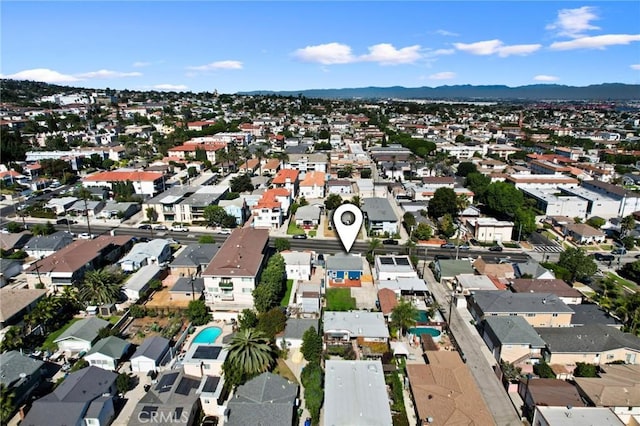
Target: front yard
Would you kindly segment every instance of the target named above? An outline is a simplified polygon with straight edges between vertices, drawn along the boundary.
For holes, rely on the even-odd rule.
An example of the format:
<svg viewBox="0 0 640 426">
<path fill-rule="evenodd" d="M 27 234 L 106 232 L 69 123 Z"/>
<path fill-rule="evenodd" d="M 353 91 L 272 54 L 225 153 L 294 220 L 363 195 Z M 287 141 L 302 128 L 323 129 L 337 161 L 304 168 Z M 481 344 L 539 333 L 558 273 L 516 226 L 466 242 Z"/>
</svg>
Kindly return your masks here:
<svg viewBox="0 0 640 426">
<path fill-rule="evenodd" d="M 54 353 L 57 349 L 57 344 L 54 343 L 55 340 L 74 323 L 80 320 L 82 318 L 73 318 L 66 324 L 59 329 L 49 334 L 45 340 L 41 347 L 43 350 L 47 350 Z"/>
<path fill-rule="evenodd" d="M 305 231 L 297 225 L 296 224 L 294 218 L 292 217 L 289 222 L 287 230 L 287 234 L 290 235 L 298 235 L 305 234 Z"/>
</svg>

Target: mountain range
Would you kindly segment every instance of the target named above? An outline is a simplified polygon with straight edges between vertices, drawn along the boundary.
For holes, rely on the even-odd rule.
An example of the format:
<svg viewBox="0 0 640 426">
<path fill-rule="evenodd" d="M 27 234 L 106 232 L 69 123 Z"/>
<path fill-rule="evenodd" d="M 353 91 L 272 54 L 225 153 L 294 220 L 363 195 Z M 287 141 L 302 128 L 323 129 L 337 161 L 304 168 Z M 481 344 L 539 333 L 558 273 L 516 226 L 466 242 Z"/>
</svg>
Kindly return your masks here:
<svg viewBox="0 0 640 426">
<path fill-rule="evenodd" d="M 421 87 L 409 88 L 400 86 L 386 87 L 373 87 L 330 89 L 318 89 L 294 91 L 254 91 L 237 93 L 243 95 L 269 95 L 296 96 L 300 95 L 311 98 L 340 99 L 417 99 L 473 101 L 492 100 L 553 101 L 621 101 L 640 100 L 640 85 L 636 85 L 617 83 L 607 83 L 580 87 L 552 84 L 541 84 L 512 87 L 504 85 L 459 85 L 432 87 Z"/>
</svg>

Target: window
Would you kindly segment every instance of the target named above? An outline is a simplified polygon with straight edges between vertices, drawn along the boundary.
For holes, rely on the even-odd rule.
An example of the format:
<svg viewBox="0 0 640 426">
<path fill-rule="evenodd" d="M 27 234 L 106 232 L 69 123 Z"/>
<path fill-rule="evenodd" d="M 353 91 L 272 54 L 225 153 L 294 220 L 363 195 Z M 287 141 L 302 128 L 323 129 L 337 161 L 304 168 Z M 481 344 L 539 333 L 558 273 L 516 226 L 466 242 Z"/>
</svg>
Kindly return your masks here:
<svg viewBox="0 0 640 426">
<path fill-rule="evenodd" d="M 552 316 L 554 317 L 558 317 L 559 314 L 557 313 L 553 313 Z"/>
<path fill-rule="evenodd" d="M 535 317 L 535 314 L 533 313 L 527 313 L 526 316 L 529 317 Z"/>
<path fill-rule="evenodd" d="M 252 293 L 253 289 L 249 288 L 243 288 L 242 291 L 242 293 L 248 294 Z"/>
<path fill-rule="evenodd" d="M 612 354 L 607 354 L 607 360 L 609 360 L 614 359 L 614 355 Z"/>
</svg>

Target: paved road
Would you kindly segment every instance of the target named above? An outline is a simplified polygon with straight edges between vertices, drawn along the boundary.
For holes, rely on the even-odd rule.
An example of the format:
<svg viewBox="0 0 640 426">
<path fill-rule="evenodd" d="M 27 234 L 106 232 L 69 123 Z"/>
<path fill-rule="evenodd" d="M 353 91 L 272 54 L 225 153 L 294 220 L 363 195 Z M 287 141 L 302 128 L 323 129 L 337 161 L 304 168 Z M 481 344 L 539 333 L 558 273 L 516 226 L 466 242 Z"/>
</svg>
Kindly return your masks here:
<svg viewBox="0 0 640 426">
<path fill-rule="evenodd" d="M 487 405 L 497 425 L 502 426 L 518 426 L 522 424 L 506 391 L 497 378 L 487 359 L 487 355 L 481 351 L 485 346 L 477 332 L 470 328 L 454 306 L 451 316 L 450 329 L 466 359 L 466 363 L 475 379 Z M 435 280 L 431 272 L 427 267 L 425 277 L 432 293 L 446 315 L 449 316 L 450 298 L 449 290 Z"/>
</svg>

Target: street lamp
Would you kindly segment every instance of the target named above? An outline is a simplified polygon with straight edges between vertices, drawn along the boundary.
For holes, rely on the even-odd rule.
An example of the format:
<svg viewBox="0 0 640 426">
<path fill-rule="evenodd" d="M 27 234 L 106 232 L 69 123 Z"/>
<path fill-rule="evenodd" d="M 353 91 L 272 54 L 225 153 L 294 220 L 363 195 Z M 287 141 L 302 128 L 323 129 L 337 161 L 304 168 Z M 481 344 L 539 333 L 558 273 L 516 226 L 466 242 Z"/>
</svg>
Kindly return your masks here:
<svg viewBox="0 0 640 426">
<path fill-rule="evenodd" d="M 195 274 L 191 274 L 190 279 L 191 288 L 192 292 L 192 300 L 195 301 L 195 293 L 194 286 Z"/>
</svg>

